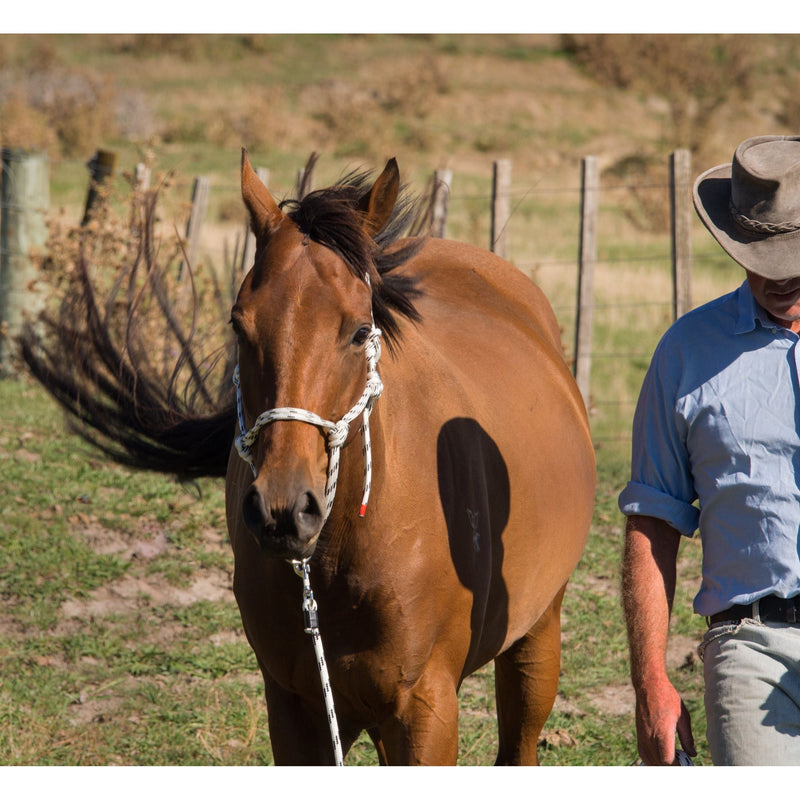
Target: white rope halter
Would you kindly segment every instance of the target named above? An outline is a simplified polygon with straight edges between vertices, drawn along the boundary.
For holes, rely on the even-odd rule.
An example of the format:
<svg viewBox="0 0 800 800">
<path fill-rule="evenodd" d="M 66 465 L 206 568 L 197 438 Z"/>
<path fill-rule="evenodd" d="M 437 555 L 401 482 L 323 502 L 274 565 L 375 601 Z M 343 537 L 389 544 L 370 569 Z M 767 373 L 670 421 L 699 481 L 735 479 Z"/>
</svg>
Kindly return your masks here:
<svg viewBox="0 0 800 800">
<path fill-rule="evenodd" d="M 363 412 L 363 419 L 361 428 L 364 465 L 363 495 L 359 515 L 364 517 L 371 487 L 372 472 L 369 418 L 373 405 L 382 392 L 383 385 L 376 368 L 381 354 L 380 338 L 381 332 L 373 323 L 365 348 L 367 363 L 366 385 L 363 394 L 351 410 L 335 423 L 324 419 L 312 412 L 297 408 L 285 407 L 268 410 L 259 415 L 250 430 L 246 429 L 243 410 L 238 363 L 234 370 L 233 381 L 236 387 L 236 394 L 238 421 L 241 433 L 235 440 L 235 445 L 240 456 L 250 464 L 254 477 L 258 474 L 252 455 L 252 447 L 260 431 L 267 425 L 279 420 L 294 420 L 314 425 L 326 431 L 329 455 L 325 495 L 325 505 L 323 524 L 327 521 L 334 501 L 338 478 L 340 451 L 348 437 L 350 425 Z"/>
</svg>

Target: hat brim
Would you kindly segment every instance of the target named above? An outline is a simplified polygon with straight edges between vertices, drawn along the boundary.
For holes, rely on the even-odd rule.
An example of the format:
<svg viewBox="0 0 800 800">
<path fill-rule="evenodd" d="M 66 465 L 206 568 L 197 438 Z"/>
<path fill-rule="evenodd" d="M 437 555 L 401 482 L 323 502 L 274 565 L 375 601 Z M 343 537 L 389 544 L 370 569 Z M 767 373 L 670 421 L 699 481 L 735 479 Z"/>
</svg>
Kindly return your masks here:
<svg viewBox="0 0 800 800">
<path fill-rule="evenodd" d="M 747 231 L 737 224 L 730 211 L 731 185 L 731 164 L 725 164 L 711 169 L 699 176 L 695 183 L 693 193 L 694 204 L 699 217 L 726 252 L 744 268 L 765 278 L 777 280 L 800 276 L 800 230 L 780 234 L 762 235 Z"/>
</svg>

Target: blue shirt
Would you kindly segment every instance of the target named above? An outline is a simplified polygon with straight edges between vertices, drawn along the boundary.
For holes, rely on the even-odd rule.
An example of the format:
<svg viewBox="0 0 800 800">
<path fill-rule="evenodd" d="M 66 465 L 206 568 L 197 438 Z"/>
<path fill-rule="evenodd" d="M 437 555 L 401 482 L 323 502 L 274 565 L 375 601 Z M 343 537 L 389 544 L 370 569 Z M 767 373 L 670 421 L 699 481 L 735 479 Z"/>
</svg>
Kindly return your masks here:
<svg viewBox="0 0 800 800">
<path fill-rule="evenodd" d="M 664 520 L 686 537 L 699 529 L 703 547 L 702 584 L 693 604 L 696 612 L 707 617 L 734 604 L 746 604 L 771 593 L 786 598 L 800 593 L 800 557 L 797 550 L 800 521 L 800 402 L 798 336 L 770 320 L 745 283 L 739 289 L 684 315 L 665 333 L 653 356 L 634 415 L 631 480 L 619 496 L 619 507 L 625 515 L 646 515 Z"/>
</svg>

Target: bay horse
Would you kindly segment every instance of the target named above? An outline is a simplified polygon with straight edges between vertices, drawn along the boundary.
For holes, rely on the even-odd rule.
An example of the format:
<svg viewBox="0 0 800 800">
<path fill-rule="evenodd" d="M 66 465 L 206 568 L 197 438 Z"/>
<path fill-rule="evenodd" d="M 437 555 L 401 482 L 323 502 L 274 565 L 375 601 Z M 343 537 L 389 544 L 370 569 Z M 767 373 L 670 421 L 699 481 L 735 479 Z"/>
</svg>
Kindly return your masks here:
<svg viewBox="0 0 800 800">
<path fill-rule="evenodd" d="M 343 185 L 309 195 L 287 212 L 277 205 L 243 153 L 241 187 L 257 243 L 254 265 L 243 281 L 230 318 L 237 337 L 241 408 L 240 436 L 253 444 L 231 449 L 226 478 L 227 519 L 235 560 L 234 591 L 247 635 L 264 677 L 272 751 L 277 764 L 331 764 L 330 732 L 313 650 L 305 632 L 292 560 L 309 564 L 344 753 L 366 728 L 384 764 L 455 764 L 457 755 L 458 690 L 465 677 L 494 659 L 500 764 L 537 764 L 537 739 L 556 697 L 560 664 L 560 608 L 566 584 L 585 546 L 594 501 L 595 463 L 584 404 L 564 360 L 556 320 L 542 292 L 514 266 L 478 248 L 444 240 L 395 241 L 391 233 L 401 197 L 398 166 L 392 159 L 372 185 Z M 333 505 L 328 510 L 330 441 L 323 420 L 343 420 L 352 409 L 369 426 L 370 438 L 363 449 L 345 424 Z M 270 409 L 305 409 L 314 419 L 269 418 Z M 358 401 L 379 373 L 379 385 L 365 408 Z M 388 353 L 377 365 L 381 331 Z M 365 487 L 372 497 L 365 512 Z"/>
<path fill-rule="evenodd" d="M 188 475 L 225 474 L 227 523 L 234 556 L 234 592 L 246 634 L 263 676 L 274 762 L 279 765 L 331 764 L 337 761 L 332 743 L 331 704 L 343 754 L 366 729 L 383 765 L 455 764 L 458 750 L 458 690 L 465 677 L 494 660 L 499 743 L 497 764 L 537 764 L 537 740 L 556 698 L 560 666 L 562 598 L 587 539 L 594 499 L 595 461 L 584 403 L 564 360 L 555 314 L 540 289 L 511 264 L 477 247 L 440 239 L 406 235 L 412 207 L 402 189 L 394 158 L 376 179 L 360 172 L 331 187 L 279 205 L 256 175 L 243 149 L 240 187 L 256 242 L 254 264 L 243 280 L 229 318 L 237 341 L 236 391 L 216 414 L 195 415 L 175 405 L 179 393 L 164 393 L 124 362 L 123 353 L 101 353 L 92 392 L 76 388 L 73 368 L 111 346 L 100 318 L 89 303 L 87 336 L 72 338 L 79 350 L 37 358 L 35 342 L 23 340 L 23 355 L 34 373 L 75 417 L 120 444 L 104 451 L 129 465 Z M 322 660 L 307 632 L 316 626 L 325 645 Z"/>
</svg>

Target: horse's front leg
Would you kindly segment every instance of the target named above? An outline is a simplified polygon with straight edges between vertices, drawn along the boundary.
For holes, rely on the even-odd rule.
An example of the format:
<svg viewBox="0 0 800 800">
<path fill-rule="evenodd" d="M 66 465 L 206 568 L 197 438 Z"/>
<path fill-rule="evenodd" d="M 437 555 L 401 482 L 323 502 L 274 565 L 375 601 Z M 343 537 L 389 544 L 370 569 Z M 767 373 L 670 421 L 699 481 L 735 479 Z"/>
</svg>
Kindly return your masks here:
<svg viewBox="0 0 800 800">
<path fill-rule="evenodd" d="M 335 764 L 335 760 L 330 728 L 326 714 L 305 701 L 301 696 L 284 690 L 265 674 L 265 692 L 267 707 L 269 732 L 274 763 L 278 766 L 310 766 L 315 765 L 330 766 Z M 343 755 L 347 753 L 356 737 L 339 720 L 339 729 Z"/>
<path fill-rule="evenodd" d="M 380 734 L 388 764 L 393 766 L 412 765 L 456 765 L 458 750 L 458 702 L 456 686 L 449 675 L 435 674 L 429 670 L 413 687 L 405 691 L 399 699 L 394 714 L 380 724 Z"/>
</svg>

